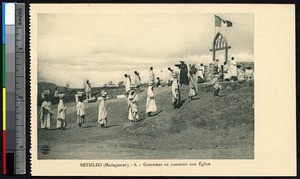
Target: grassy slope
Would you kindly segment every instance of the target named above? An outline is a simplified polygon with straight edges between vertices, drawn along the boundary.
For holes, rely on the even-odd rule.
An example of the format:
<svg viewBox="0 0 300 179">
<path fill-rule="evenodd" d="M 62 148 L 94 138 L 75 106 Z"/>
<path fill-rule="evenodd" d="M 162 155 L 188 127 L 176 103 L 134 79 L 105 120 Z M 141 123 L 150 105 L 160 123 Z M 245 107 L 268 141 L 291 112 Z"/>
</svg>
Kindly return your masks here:
<svg viewBox="0 0 300 179">
<path fill-rule="evenodd" d="M 50 154 L 46 155 L 39 153 L 39 158 L 59 159 L 61 158 L 86 159 L 90 158 L 103 159 L 170 159 L 174 158 L 191 159 L 213 159 L 254 158 L 254 111 L 252 107 L 254 100 L 253 81 L 245 85 L 237 84 L 229 86 L 223 85 L 223 89 L 221 92 L 227 94 L 225 97 L 214 97 L 210 86 L 199 85 L 199 98 L 190 102 L 185 101 L 182 107 L 178 109 L 173 109 L 171 105 L 171 93 L 169 87 L 160 88 L 156 88 L 156 102 L 159 110 L 157 115 L 149 118 L 145 117 L 145 91 L 140 94 L 139 108 L 141 119 L 139 122 L 133 124 L 127 120 L 127 108 L 125 99 L 114 99 L 108 100 L 108 128 L 102 130 L 97 123 L 98 109 L 98 103 L 86 103 L 87 112 L 85 128 L 79 129 L 76 123 L 75 103 L 67 103 L 68 109 L 68 129 L 64 131 L 55 130 L 45 131 L 39 131 L 38 140 L 40 148 L 43 145 L 48 145 L 52 148 Z M 183 100 L 187 98 L 188 89 L 185 85 L 182 89 Z M 56 124 L 55 116 L 53 116 L 52 124 L 53 128 Z M 55 104 L 52 109 L 57 110 Z"/>
</svg>

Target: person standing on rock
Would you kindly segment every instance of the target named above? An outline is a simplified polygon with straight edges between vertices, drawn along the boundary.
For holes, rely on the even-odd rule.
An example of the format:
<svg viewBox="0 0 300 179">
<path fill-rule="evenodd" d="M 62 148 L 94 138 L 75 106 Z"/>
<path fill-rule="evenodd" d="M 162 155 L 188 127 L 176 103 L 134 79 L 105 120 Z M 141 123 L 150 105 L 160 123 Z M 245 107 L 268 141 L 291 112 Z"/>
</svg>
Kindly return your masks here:
<svg viewBox="0 0 300 179">
<path fill-rule="evenodd" d="M 146 112 L 150 118 L 152 112 L 156 112 L 157 110 L 157 108 L 155 100 L 155 93 L 153 89 L 153 83 L 150 83 L 149 81 L 149 86 L 147 90 L 147 94 L 146 107 Z"/>
<path fill-rule="evenodd" d="M 180 64 L 176 64 L 174 65 L 180 69 L 180 79 L 179 77 L 180 81 L 180 85 L 184 84 L 187 85 L 189 84 L 188 77 L 188 68 L 184 61 L 180 61 Z"/>
<path fill-rule="evenodd" d="M 91 97 L 92 93 L 92 90 L 91 85 L 89 81 L 90 80 L 86 80 L 86 82 L 84 84 L 84 89 L 86 97 L 86 100 L 90 99 L 92 96 Z"/>
</svg>

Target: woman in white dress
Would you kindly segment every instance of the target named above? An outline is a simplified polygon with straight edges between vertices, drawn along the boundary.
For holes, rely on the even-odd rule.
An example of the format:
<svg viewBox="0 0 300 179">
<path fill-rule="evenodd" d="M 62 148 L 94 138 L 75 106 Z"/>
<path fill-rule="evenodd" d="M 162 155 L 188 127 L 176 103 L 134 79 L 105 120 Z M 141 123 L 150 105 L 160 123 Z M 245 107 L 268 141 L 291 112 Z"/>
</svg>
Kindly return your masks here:
<svg viewBox="0 0 300 179">
<path fill-rule="evenodd" d="M 155 94 L 153 90 L 153 83 L 149 82 L 149 86 L 147 90 L 147 94 L 146 109 L 146 114 L 147 112 L 148 116 L 152 116 L 151 115 L 152 112 L 156 112 L 157 110 L 157 108 L 155 100 Z"/>
</svg>

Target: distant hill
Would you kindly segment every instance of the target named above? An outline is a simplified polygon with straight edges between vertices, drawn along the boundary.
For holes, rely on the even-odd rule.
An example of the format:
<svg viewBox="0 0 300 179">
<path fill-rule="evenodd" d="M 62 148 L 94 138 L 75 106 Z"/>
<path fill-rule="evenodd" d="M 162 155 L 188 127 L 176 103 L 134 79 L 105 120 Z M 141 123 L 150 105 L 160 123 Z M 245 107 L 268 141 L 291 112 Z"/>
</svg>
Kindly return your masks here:
<svg viewBox="0 0 300 179">
<path fill-rule="evenodd" d="M 38 85 L 38 91 L 42 91 L 40 90 L 44 87 L 46 89 L 53 91 L 55 90 L 55 87 L 61 88 L 65 88 L 61 86 L 59 86 L 53 83 L 43 82 L 39 82 Z"/>
</svg>

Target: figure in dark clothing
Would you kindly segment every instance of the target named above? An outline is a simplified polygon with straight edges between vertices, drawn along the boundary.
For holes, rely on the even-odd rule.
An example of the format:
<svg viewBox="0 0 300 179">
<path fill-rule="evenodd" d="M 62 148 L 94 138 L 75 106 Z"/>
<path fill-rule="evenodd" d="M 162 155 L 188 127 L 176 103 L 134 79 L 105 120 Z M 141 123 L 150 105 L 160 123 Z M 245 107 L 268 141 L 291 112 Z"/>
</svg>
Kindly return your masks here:
<svg viewBox="0 0 300 179">
<path fill-rule="evenodd" d="M 180 85 L 185 84 L 185 85 L 189 85 L 188 74 L 188 68 L 186 64 L 185 65 L 184 61 L 179 61 L 182 63 L 178 64 L 176 64 L 174 65 L 180 69 Z"/>
</svg>

